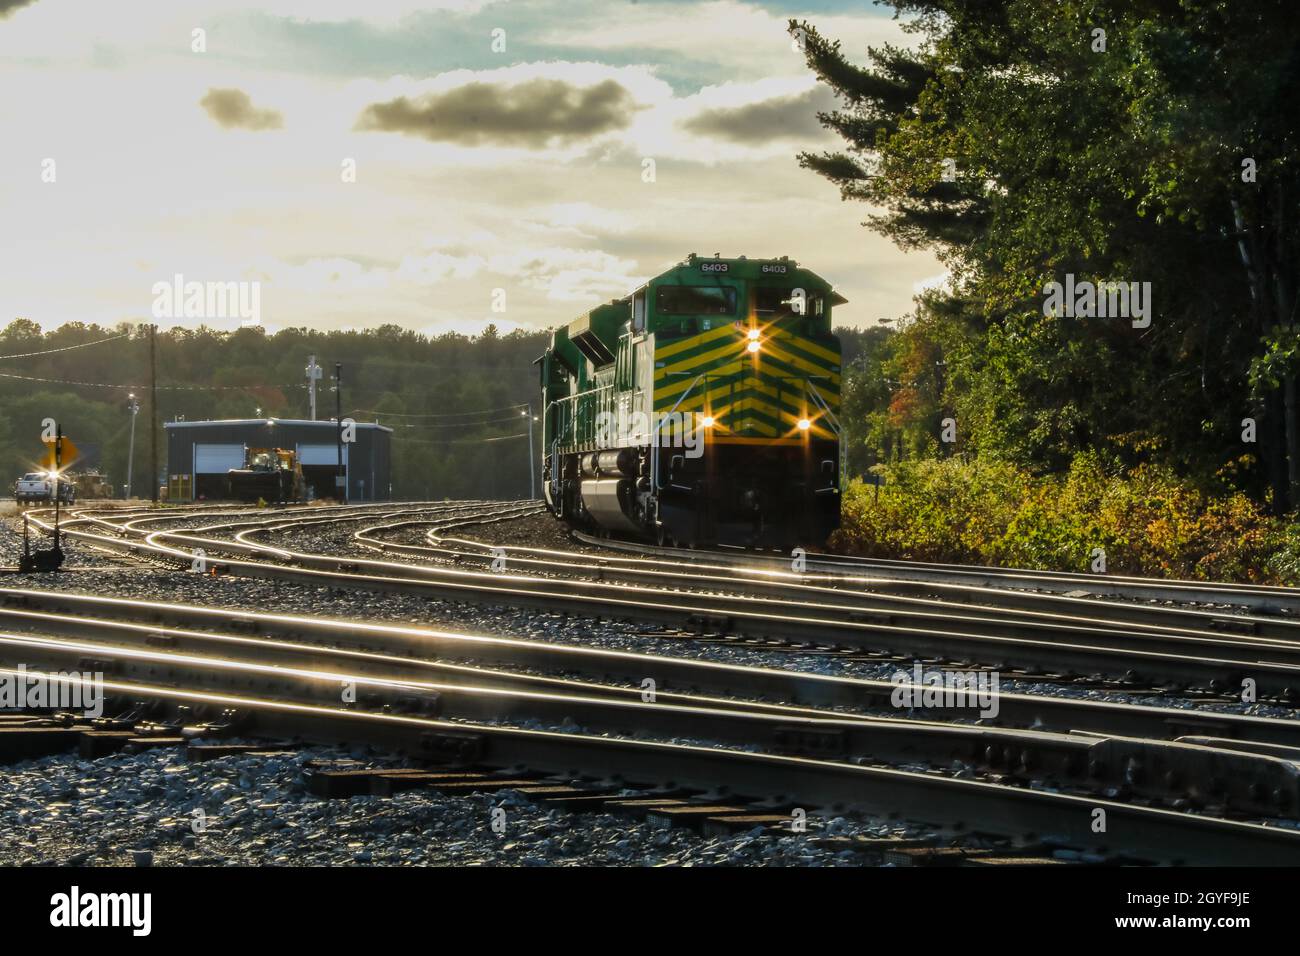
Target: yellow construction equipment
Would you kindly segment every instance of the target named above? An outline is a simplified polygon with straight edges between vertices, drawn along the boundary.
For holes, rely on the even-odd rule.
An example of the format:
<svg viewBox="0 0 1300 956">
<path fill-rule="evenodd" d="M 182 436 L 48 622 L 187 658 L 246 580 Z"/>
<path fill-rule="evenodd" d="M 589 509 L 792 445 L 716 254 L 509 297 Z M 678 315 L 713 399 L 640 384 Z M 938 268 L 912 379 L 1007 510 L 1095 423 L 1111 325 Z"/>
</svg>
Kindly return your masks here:
<svg viewBox="0 0 1300 956">
<path fill-rule="evenodd" d="M 245 466 L 240 469 L 232 469 L 227 473 L 230 498 L 237 501 L 276 503 L 303 501 L 305 486 L 301 466 L 294 450 L 275 448 L 247 448 L 245 454 Z"/>
</svg>

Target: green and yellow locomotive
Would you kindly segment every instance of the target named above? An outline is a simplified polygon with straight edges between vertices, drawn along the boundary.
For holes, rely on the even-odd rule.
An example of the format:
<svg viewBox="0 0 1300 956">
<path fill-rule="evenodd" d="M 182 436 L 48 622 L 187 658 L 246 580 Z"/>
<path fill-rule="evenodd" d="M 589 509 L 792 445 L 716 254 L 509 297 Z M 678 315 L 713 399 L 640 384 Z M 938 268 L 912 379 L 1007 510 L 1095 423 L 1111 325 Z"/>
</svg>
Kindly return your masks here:
<svg viewBox="0 0 1300 956">
<path fill-rule="evenodd" d="M 543 398 L 544 484 L 546 503 L 554 514 L 581 528 L 648 537 L 663 543 L 788 549 L 799 544 L 820 545 L 839 522 L 840 439 L 839 435 L 840 345 L 831 331 L 831 308 L 845 302 L 823 278 L 789 260 L 703 258 L 693 255 L 625 297 L 597 307 L 554 332 L 548 349 L 539 360 Z"/>
</svg>

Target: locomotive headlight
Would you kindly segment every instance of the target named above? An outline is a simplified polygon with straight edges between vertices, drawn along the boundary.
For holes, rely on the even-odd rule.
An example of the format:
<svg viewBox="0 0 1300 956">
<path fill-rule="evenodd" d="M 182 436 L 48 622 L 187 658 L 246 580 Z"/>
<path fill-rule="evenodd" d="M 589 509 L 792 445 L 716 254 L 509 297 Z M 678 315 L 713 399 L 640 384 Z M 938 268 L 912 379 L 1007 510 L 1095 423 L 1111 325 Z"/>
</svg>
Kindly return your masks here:
<svg viewBox="0 0 1300 956">
<path fill-rule="evenodd" d="M 798 419 L 797 426 L 800 431 L 808 431 L 811 427 L 811 423 L 809 419 L 805 418 Z"/>
<path fill-rule="evenodd" d="M 752 328 L 748 330 L 747 337 L 750 341 L 757 341 L 760 337 L 760 331 L 756 328 Z"/>
<path fill-rule="evenodd" d="M 703 427 L 708 428 L 712 427 L 715 423 L 715 420 L 713 416 L 706 415 L 702 419 L 702 423 Z"/>
<path fill-rule="evenodd" d="M 761 345 L 760 341 L 756 338 L 751 338 L 747 345 L 747 350 L 751 353 L 756 353 L 760 351 Z M 758 333 L 754 332 L 750 335 L 755 335 Z"/>
</svg>

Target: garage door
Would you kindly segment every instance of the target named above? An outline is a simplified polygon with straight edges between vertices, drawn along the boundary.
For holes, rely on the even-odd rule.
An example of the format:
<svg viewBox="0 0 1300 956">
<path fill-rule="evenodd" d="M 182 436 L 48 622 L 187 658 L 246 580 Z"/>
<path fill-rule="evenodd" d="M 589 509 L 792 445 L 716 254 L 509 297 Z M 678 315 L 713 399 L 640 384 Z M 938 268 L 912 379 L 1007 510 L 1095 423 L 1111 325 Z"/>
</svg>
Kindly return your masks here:
<svg viewBox="0 0 1300 956">
<path fill-rule="evenodd" d="M 305 466 L 313 466 L 326 465 L 337 467 L 338 459 L 337 443 L 323 444 L 303 444 L 297 445 L 299 463 Z M 345 443 L 343 460 L 346 466 L 348 459 L 348 445 Z"/>
<path fill-rule="evenodd" d="M 194 474 L 226 474 L 229 470 L 242 468 L 244 464 L 244 444 L 195 444 L 194 449 Z"/>
</svg>

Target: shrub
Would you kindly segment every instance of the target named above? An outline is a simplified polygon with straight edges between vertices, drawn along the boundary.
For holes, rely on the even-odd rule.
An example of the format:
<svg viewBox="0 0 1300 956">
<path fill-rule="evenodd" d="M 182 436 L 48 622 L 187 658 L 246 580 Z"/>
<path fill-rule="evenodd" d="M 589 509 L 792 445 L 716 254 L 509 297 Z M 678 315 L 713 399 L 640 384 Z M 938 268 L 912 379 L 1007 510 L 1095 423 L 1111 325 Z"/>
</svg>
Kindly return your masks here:
<svg viewBox="0 0 1300 956">
<path fill-rule="evenodd" d="M 1104 548 L 1108 573 L 1193 579 L 1300 584 L 1300 524 L 1288 524 L 1267 515 L 1241 493 L 1211 494 L 1161 466 L 1145 465 L 1120 471 L 1090 452 L 1076 457 L 1066 475 L 1037 477 L 1006 463 L 960 459 L 924 460 L 877 467 L 887 483 L 880 491 L 855 480 L 845 492 L 841 528 L 830 538 L 833 551 L 869 556 L 1070 571 L 1089 571 L 1095 548 Z"/>
</svg>

